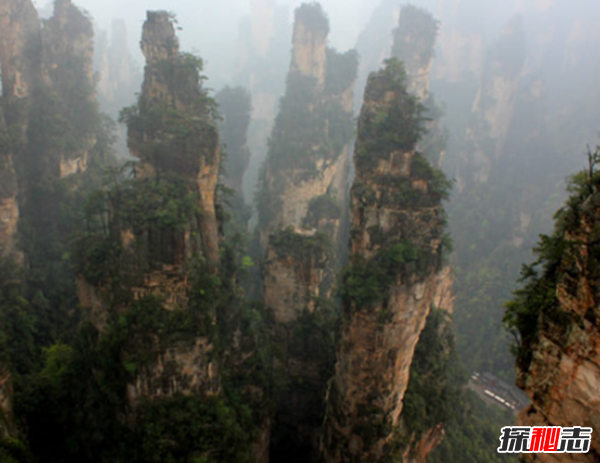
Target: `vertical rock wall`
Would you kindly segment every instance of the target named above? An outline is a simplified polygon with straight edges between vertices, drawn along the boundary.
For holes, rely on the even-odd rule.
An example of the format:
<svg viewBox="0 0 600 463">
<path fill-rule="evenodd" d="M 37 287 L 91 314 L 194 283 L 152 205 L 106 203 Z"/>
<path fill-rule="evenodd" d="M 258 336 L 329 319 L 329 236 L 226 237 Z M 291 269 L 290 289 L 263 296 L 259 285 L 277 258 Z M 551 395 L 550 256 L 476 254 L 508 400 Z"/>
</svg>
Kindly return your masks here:
<svg viewBox="0 0 600 463">
<path fill-rule="evenodd" d="M 543 270 L 528 280 L 524 290 L 515 294 L 519 312 L 513 312 L 508 319 L 518 321 L 516 325 L 520 332 L 519 354 L 517 360 L 517 385 L 525 390 L 533 403 L 519 414 L 516 425 L 533 426 L 591 427 L 593 431 L 590 449 L 586 454 L 522 454 L 521 460 L 525 462 L 595 462 L 600 458 L 600 437 L 598 431 L 600 424 L 600 399 L 598 392 L 600 385 L 600 332 L 598 321 L 600 316 L 598 292 L 598 257 L 595 249 L 595 238 L 600 216 L 597 172 L 592 188 L 590 182 L 578 190 L 559 213 L 555 233 L 543 241 L 540 247 L 543 251 Z M 547 253 L 550 242 L 560 252 Z M 548 296 L 539 299 L 540 291 Z M 531 300 L 535 300 L 535 306 L 531 308 Z"/>
<path fill-rule="evenodd" d="M 43 244 L 43 252 L 47 251 L 56 231 L 64 226 L 55 212 L 58 207 L 69 207 L 64 204 L 57 204 L 57 199 L 46 191 L 41 195 L 42 188 L 71 174 L 85 170 L 89 152 L 97 140 L 90 130 L 82 130 L 72 121 L 77 120 L 92 127 L 95 113 L 94 83 L 91 68 L 93 34 L 90 21 L 85 17 L 67 0 L 57 0 L 53 17 L 42 25 L 33 3 L 28 0 L 8 0 L 0 2 L 0 60 L 2 72 L 2 94 L 0 98 L 0 258 L 15 258 L 18 264 L 27 262 L 27 269 L 34 273 L 40 258 L 35 235 L 45 234 L 49 237 Z M 3 365 L 0 377 L 0 403 L 3 435 L 15 436 L 11 410 L 12 392 L 10 368 Z M 27 256 L 16 246 L 20 218 L 26 218 L 28 223 L 27 233 L 20 235 L 22 248 L 28 251 Z M 53 201 L 50 209 L 44 206 Z M 92 112 L 79 111 L 82 107 Z M 9 338 L 15 333 L 5 333 Z"/>
<path fill-rule="evenodd" d="M 128 42 L 128 36 L 125 20 L 114 20 L 111 27 L 110 36 L 105 32 L 98 37 L 96 47 L 96 68 L 98 72 L 98 90 L 99 98 L 110 115 L 116 117 L 121 108 L 133 101 L 135 92 L 140 82 L 141 75 L 139 75 L 127 46 Z"/>
<path fill-rule="evenodd" d="M 198 57 L 180 51 L 172 15 L 163 11 L 149 11 L 143 29 L 141 46 L 146 58 L 145 77 L 137 104 L 122 111 L 122 118 L 128 128 L 128 144 L 132 155 L 139 160 L 125 178 L 117 178 L 95 217 L 108 225 L 99 227 L 86 248 L 109 246 L 104 262 L 111 261 L 105 268 L 90 253 L 81 269 L 78 286 L 81 305 L 89 309 L 91 319 L 100 333 L 100 343 L 110 342 L 116 330 L 126 329 L 125 341 L 114 347 L 127 370 L 125 381 L 126 408 L 122 412 L 132 432 L 144 434 L 148 427 L 163 426 L 177 435 L 186 428 L 190 434 L 186 441 L 170 443 L 162 450 L 193 458 L 205 454 L 221 462 L 237 454 L 254 455 L 257 462 L 268 462 L 270 430 L 261 356 L 264 346 L 259 341 L 257 322 L 236 281 L 237 251 L 221 240 L 222 219 L 217 191 L 221 154 L 216 124 L 215 102 L 201 84 L 202 61 Z M 147 415 L 158 409 L 162 410 L 159 420 Z M 212 438 L 205 438 L 208 428 L 215 431 Z M 228 440 L 235 434 L 235 443 Z"/>
<path fill-rule="evenodd" d="M 400 12 L 399 24 L 394 33 L 394 42 L 392 48 L 392 55 L 403 62 L 408 78 L 409 84 L 408 88 L 409 92 L 424 100 L 429 96 L 430 86 L 430 74 L 433 61 L 438 25 L 431 15 L 424 10 L 411 6 L 404 6 Z"/>
<path fill-rule="evenodd" d="M 176 222 L 157 223 L 159 219 L 131 224 L 132 217 L 126 214 L 141 214 L 138 210 L 121 210 L 128 199 L 119 196 L 141 194 L 134 191 L 114 192 L 111 217 L 109 240 L 117 240 L 120 251 L 111 270 L 119 275 L 118 288 L 110 280 L 91 282 L 83 274 L 78 278 L 79 302 L 90 310 L 91 320 L 103 332 L 114 313 L 126 310 L 131 301 L 159 300 L 161 317 L 170 312 L 190 312 L 193 297 L 191 259 L 202 256 L 207 266 L 203 272 L 216 273 L 219 260 L 219 234 L 215 209 L 216 189 L 220 158 L 218 137 L 212 114 L 204 101 L 206 96 L 199 84 L 199 63 L 196 58 L 180 52 L 171 16 L 165 12 L 149 12 L 144 26 L 141 45 L 147 61 L 143 86 L 138 105 L 124 112 L 128 127 L 128 143 L 132 154 L 140 160 L 135 166 L 136 182 L 149 206 L 155 200 L 157 208 L 163 208 L 165 200 L 180 201 L 184 198 L 195 202 L 187 216 L 172 216 Z M 221 391 L 217 363 L 213 358 L 214 347 L 206 332 L 197 332 L 187 344 L 169 342 L 158 337 L 149 349 L 156 359 L 148 366 L 139 370 L 128 386 L 128 400 L 135 405 L 140 398 L 170 397 L 176 393 L 213 395 Z M 162 181 L 165 189 L 158 193 L 152 188 L 161 188 Z M 166 209 L 152 212 L 169 214 Z M 207 324 L 212 325 L 217 322 L 212 318 Z M 172 334 L 168 331 L 162 335 L 167 338 Z M 142 338 L 150 333 L 140 332 Z"/>
<path fill-rule="evenodd" d="M 12 150 L 10 146 L 11 132 L 6 123 L 3 113 L 0 108 L 0 259 L 16 252 L 16 236 L 19 217 L 19 206 L 17 201 L 18 187 L 17 175 L 14 164 Z"/>
<path fill-rule="evenodd" d="M 423 9 L 408 5 L 401 8 L 398 26 L 393 33 L 392 56 L 403 62 L 408 80 L 408 89 L 410 93 L 418 97 L 426 109 L 429 120 L 424 126 L 424 135 L 418 145 L 418 150 L 431 162 L 438 167 L 441 167 L 446 147 L 446 135 L 440 121 L 442 112 L 436 103 L 430 91 L 430 75 L 432 67 L 439 24 L 429 12 Z"/>
<path fill-rule="evenodd" d="M 421 115 L 416 98 L 407 92 L 408 81 L 401 64 L 392 59 L 385 69 L 369 77 L 359 122 L 355 159 L 356 175 L 351 194 L 351 265 L 346 271 L 343 284 L 343 324 L 334 377 L 330 385 L 323 448 L 326 462 L 382 461 L 395 455 L 394 430 L 399 426 L 404 393 L 407 387 L 414 350 L 441 283 L 440 271 L 444 214 L 441 202 L 447 184 L 443 176 L 415 151 Z"/>
<path fill-rule="evenodd" d="M 222 119 L 219 124 L 219 133 L 226 151 L 225 175 L 223 181 L 227 187 L 235 191 L 234 209 L 243 210 L 245 202 L 243 188 L 243 180 L 250 161 L 250 152 L 248 146 L 247 135 L 251 117 L 252 105 L 251 97 L 247 90 L 241 87 L 226 87 L 216 94 L 216 99 L 219 106 L 219 112 Z"/>
<path fill-rule="evenodd" d="M 96 128 L 91 120 L 87 120 L 88 115 L 96 113 L 95 81 L 93 72 L 94 34 L 91 20 L 87 17 L 69 0 L 56 0 L 54 7 L 54 14 L 44 25 L 42 32 L 43 45 L 42 72 L 45 85 L 44 97 L 56 99 L 57 105 L 50 108 L 68 114 L 68 127 L 64 128 L 61 136 L 65 138 L 47 146 L 44 156 L 49 162 L 45 173 L 63 178 L 86 170 L 90 154 L 96 143 Z M 77 138 L 77 142 L 68 143 L 64 139 Z"/>
<path fill-rule="evenodd" d="M 0 255 L 4 256 L 17 251 L 15 241 L 20 210 L 17 198 L 19 187 L 16 169 L 16 164 L 26 141 L 26 134 L 28 126 L 28 119 L 27 115 L 31 96 L 40 79 L 39 55 L 41 47 L 41 35 L 39 19 L 34 6 L 29 0 L 3 0 L 0 4 L 0 60 L 2 68 L 2 107 L 0 111 Z"/>
<path fill-rule="evenodd" d="M 23 99 L 31 96 L 34 88 L 38 84 L 39 74 L 41 43 L 41 30 L 37 12 L 30 0 L 3 0 L 0 4 L 0 59 L 2 63 L 2 76 L 3 96 L 8 99 Z"/>
<path fill-rule="evenodd" d="M 485 62 L 479 89 L 473 104 L 473 123 L 468 127 L 465 139 L 467 148 L 460 154 L 466 166 L 465 172 L 458 172 L 458 187 L 462 188 L 465 182 L 487 183 L 494 160 L 498 159 L 504 151 L 517 100 L 521 75 L 525 60 L 525 38 L 521 17 L 516 17 L 504 28 L 502 36 L 489 50 Z"/>
<path fill-rule="evenodd" d="M 274 428 L 280 435 L 281 444 L 272 450 L 275 459 L 298 454 L 307 459 L 314 458 L 318 444 L 318 431 L 322 420 L 325 385 L 333 362 L 332 325 L 334 314 L 331 299 L 339 263 L 339 253 L 334 244 L 344 240 L 341 224 L 347 206 L 346 197 L 352 125 L 352 94 L 357 62 L 354 53 L 341 54 L 327 47 L 328 20 L 317 4 L 304 4 L 296 10 L 292 49 L 292 57 L 286 90 L 271 138 L 269 153 L 263 169 L 259 194 L 259 222 L 260 240 L 264 250 L 263 275 L 263 293 L 265 303 L 273 318 L 272 336 L 277 354 L 274 361 L 273 374 L 279 385 L 276 395 L 276 412 Z"/>
<path fill-rule="evenodd" d="M 194 186 L 198 193 L 199 207 L 203 214 L 200 223 L 203 249 L 208 260 L 215 266 L 219 261 L 219 236 L 215 205 L 220 157 L 218 134 L 209 110 L 201 109 L 203 94 L 200 88 L 198 71 L 193 56 L 180 53 L 179 46 L 170 17 L 164 12 L 150 12 L 144 25 L 141 46 L 147 61 L 139 108 L 140 116 L 153 118 L 163 126 L 155 128 L 148 125 L 129 124 L 128 145 L 132 155 L 140 159 L 136 169 L 138 178 L 150 177 L 159 173 L 172 173 L 181 177 Z M 184 133 L 178 132 L 177 119 L 181 120 Z M 174 111 L 175 119 L 169 119 L 169 111 Z"/>
<path fill-rule="evenodd" d="M 234 79 L 235 85 L 242 85 L 250 91 L 252 96 L 252 115 L 248 135 L 248 143 L 252 156 L 247 175 L 244 180 L 244 189 L 246 198 L 251 198 L 257 186 L 260 167 L 266 158 L 268 147 L 268 141 L 278 109 L 278 103 L 285 89 L 285 77 L 289 67 L 290 58 L 289 39 L 292 33 L 292 27 L 290 23 L 288 5 L 278 4 L 273 0 L 252 0 L 250 9 L 251 15 L 242 20 L 238 40 L 237 70 Z"/>
</svg>

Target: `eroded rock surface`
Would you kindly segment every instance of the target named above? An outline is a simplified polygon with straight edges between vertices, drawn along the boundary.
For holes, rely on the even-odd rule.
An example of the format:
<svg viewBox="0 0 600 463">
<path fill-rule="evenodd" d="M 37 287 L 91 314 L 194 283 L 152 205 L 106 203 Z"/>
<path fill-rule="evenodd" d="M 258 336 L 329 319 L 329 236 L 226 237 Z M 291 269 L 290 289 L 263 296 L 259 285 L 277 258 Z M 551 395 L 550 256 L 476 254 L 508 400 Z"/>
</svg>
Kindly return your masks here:
<svg viewBox="0 0 600 463">
<path fill-rule="evenodd" d="M 343 224 L 347 202 L 346 197 L 349 167 L 350 145 L 352 138 L 352 96 L 357 64 L 354 52 L 341 54 L 327 47 L 328 20 L 318 4 L 304 4 L 296 10 L 292 48 L 292 55 L 286 90 L 271 138 L 269 152 L 262 175 L 259 194 L 260 240 L 263 250 L 263 296 L 267 308 L 273 316 L 272 338 L 275 345 L 274 375 L 283 383 L 276 397 L 277 407 L 274 426 L 283 444 L 273 449 L 274 459 L 296 454 L 311 461 L 316 458 L 319 431 L 324 409 L 322 401 L 333 360 L 333 328 L 334 308 L 331 298 L 338 270 L 340 254 L 334 243 L 345 242 Z"/>
<path fill-rule="evenodd" d="M 398 61 L 390 61 L 383 70 L 370 76 L 360 117 L 355 159 L 356 175 L 351 194 L 351 266 L 346 272 L 343 289 L 343 308 L 344 318 L 334 377 L 330 385 L 327 399 L 328 407 L 322 451 L 327 462 L 382 461 L 395 455 L 394 431 L 400 424 L 403 397 L 407 387 L 414 350 L 432 305 L 445 291 L 440 286 L 442 239 L 444 223 L 441 199 L 444 194 L 444 180 L 416 150 L 419 111 L 416 98 L 407 92 L 407 77 Z M 397 138 L 390 135 L 391 131 L 398 134 Z"/>
<path fill-rule="evenodd" d="M 597 257 L 594 250 L 595 242 L 594 238 L 600 217 L 600 196 L 597 190 L 597 181 L 590 195 L 585 186 L 579 201 L 571 200 L 562 217 L 575 213 L 578 221 L 570 222 L 563 219 L 557 232 L 549 239 L 561 244 L 563 251 L 558 257 L 550 257 L 550 263 L 541 280 L 549 285 L 553 298 L 540 302 L 540 316 L 535 331 L 529 332 L 518 359 L 517 384 L 523 388 L 532 401 L 532 405 L 519 414 L 518 424 L 528 426 L 581 426 L 593 428 L 591 448 L 588 454 L 532 454 L 523 456 L 523 461 L 548 462 L 592 462 L 600 459 L 600 437 L 597 432 L 600 422 L 600 331 L 598 323 L 600 315 L 600 302 L 597 289 Z"/>
</svg>

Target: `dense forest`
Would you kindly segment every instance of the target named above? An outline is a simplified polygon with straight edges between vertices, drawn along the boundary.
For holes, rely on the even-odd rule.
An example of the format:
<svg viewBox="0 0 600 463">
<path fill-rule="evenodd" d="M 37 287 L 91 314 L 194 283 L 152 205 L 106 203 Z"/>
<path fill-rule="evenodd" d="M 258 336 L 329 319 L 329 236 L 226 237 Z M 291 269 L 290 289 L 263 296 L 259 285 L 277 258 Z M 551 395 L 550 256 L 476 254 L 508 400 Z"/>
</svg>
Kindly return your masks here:
<svg viewBox="0 0 600 463">
<path fill-rule="evenodd" d="M 340 10 L 330 3 L 252 2 L 246 18 L 230 10 L 226 27 L 239 20 L 237 54 L 233 60 L 231 37 L 223 36 L 219 54 L 207 41 L 187 46 L 210 32 L 183 27 L 191 19 L 166 10 L 146 11 L 141 30 L 129 30 L 131 19 L 112 20 L 110 33 L 86 11 L 68 0 L 57 0 L 41 9 L 30 0 L 0 0 L 0 461 L 8 463 L 84 463 L 369 462 L 442 463 L 518 461 L 519 456 L 496 453 L 503 426 L 597 426 L 600 421 L 598 338 L 598 262 L 600 150 L 587 147 L 587 169 L 584 148 L 597 128 L 600 87 L 591 77 L 600 64 L 588 45 L 600 41 L 591 12 L 567 11 L 555 0 L 527 7 L 512 1 L 496 9 L 470 1 L 400 3 L 388 0 L 369 8 L 349 50 L 339 48 Z M 595 462 L 600 454 L 600 439 L 594 434 L 589 452 L 576 461 Z M 130 48 L 130 37 L 141 34 L 138 51 Z M 542 453 L 526 461 L 554 462 Z"/>
</svg>

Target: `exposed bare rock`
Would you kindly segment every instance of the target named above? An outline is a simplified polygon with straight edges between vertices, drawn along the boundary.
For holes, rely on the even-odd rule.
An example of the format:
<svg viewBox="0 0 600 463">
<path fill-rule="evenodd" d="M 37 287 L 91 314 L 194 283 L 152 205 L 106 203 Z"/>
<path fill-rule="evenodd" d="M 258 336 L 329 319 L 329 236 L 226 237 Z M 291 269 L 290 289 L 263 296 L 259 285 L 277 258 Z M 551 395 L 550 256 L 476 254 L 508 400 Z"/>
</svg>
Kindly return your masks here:
<svg viewBox="0 0 600 463">
<path fill-rule="evenodd" d="M 430 75 L 432 67 L 439 24 L 428 11 L 411 5 L 401 7 L 398 26 L 394 31 L 394 39 L 392 47 L 392 56 L 401 61 L 407 74 L 408 89 L 411 94 L 417 96 L 426 109 L 429 119 L 424 125 L 424 135 L 419 142 L 417 149 L 432 163 L 438 167 L 441 167 L 446 147 L 446 135 L 440 120 L 441 111 L 430 92 Z"/>
<path fill-rule="evenodd" d="M 440 309 L 451 315 L 454 313 L 454 307 L 456 296 L 454 290 L 455 276 L 453 266 L 447 266 L 438 275 L 439 279 L 438 281 L 436 293 L 434 297 L 433 304 L 436 308 Z"/>
<path fill-rule="evenodd" d="M 410 5 L 402 8 L 400 12 L 400 18 L 398 27 L 395 31 L 394 43 L 392 49 L 392 55 L 402 61 L 406 70 L 409 84 L 408 88 L 409 92 L 424 100 L 429 96 L 430 82 L 430 73 L 433 61 L 438 25 L 431 15 L 424 10 Z"/>
<path fill-rule="evenodd" d="M 17 199 L 19 184 L 15 167 L 15 163 L 26 141 L 26 134 L 28 126 L 28 112 L 31 95 L 40 79 L 39 53 L 41 52 L 41 35 L 39 19 L 36 10 L 30 0 L 1 0 L 0 5 L 0 55 L 2 86 L 2 108 L 0 108 L 0 256 L 18 252 L 15 246 L 15 242 L 20 209 Z M 3 110 L 10 107 L 9 112 Z"/>
<path fill-rule="evenodd" d="M 427 463 L 427 458 L 434 449 L 441 444 L 444 438 L 444 425 L 442 423 L 428 432 L 417 442 L 412 442 L 408 448 L 403 452 L 402 461 L 408 463 Z"/>
<path fill-rule="evenodd" d="M 136 66 L 128 48 L 128 35 L 125 20 L 114 20 L 111 26 L 110 36 L 105 32 L 99 33 L 96 39 L 96 55 L 95 59 L 96 65 L 98 84 L 97 83 L 99 99 L 105 110 L 112 116 L 116 118 L 120 109 L 129 104 L 133 103 L 135 93 L 141 83 L 141 74 Z"/>
<path fill-rule="evenodd" d="M 248 130 L 251 120 L 252 102 L 249 92 L 241 87 L 231 87 L 227 86 L 216 94 L 216 100 L 219 106 L 219 112 L 222 118 L 218 125 L 220 137 L 227 153 L 225 163 L 225 174 L 223 180 L 224 184 L 235 192 L 234 207 L 238 211 L 243 212 L 245 202 L 244 198 L 243 185 L 244 176 L 249 166 L 251 154 L 248 148 Z"/>
<path fill-rule="evenodd" d="M 305 309 L 312 314 L 315 309 L 315 298 L 319 296 L 319 286 L 323 279 L 326 267 L 327 259 L 326 253 L 317 253 L 313 256 L 303 256 L 306 261 L 302 266 L 291 254 L 282 259 L 274 249 L 270 248 L 266 257 L 266 265 L 268 269 L 264 276 L 264 294 L 265 304 L 273 309 L 275 319 L 280 323 L 293 323 Z"/>
<path fill-rule="evenodd" d="M 136 375 L 134 383 L 127 385 L 127 397 L 130 404 L 134 407 L 140 399 L 158 399 L 162 397 L 171 397 L 176 394 L 200 394 L 208 397 L 217 395 L 221 389 L 219 370 L 216 363 L 211 360 L 214 347 L 208 339 L 200 337 L 195 339 L 193 345 L 174 346 L 164 350 L 158 347 L 160 340 L 156 339 L 157 347 L 157 359 L 149 367 L 144 369 Z"/>
<path fill-rule="evenodd" d="M 30 0 L 1 0 L 0 5 L 0 59 L 2 63 L 2 85 L 4 97 L 8 99 L 22 99 L 31 96 L 33 89 L 38 83 L 40 74 L 41 32 L 39 19 L 35 8 Z"/>
<path fill-rule="evenodd" d="M 270 448 L 271 440 L 272 424 L 270 420 L 266 420 L 262 427 L 260 434 L 255 444 L 253 454 L 253 461 L 257 463 L 269 463 L 270 459 Z"/>
<path fill-rule="evenodd" d="M 536 308 L 540 312 L 535 330 L 520 333 L 524 342 L 519 351 L 517 367 L 517 383 L 531 399 L 532 405 L 521 412 L 517 424 L 531 426 L 581 426 L 593 428 L 591 448 L 588 454 L 561 454 L 558 460 L 554 454 L 532 454 L 523 457 L 523 461 L 548 462 L 592 462 L 600 459 L 600 437 L 597 432 L 600 425 L 600 344 L 600 301 L 598 295 L 597 256 L 594 250 L 596 233 L 600 215 L 600 198 L 595 181 L 592 194 L 587 186 L 581 187 L 579 198 L 573 196 L 564 210 L 556 232 L 546 243 L 551 241 L 560 246 L 563 252 L 553 255 L 544 254 L 545 269 L 539 284 L 553 285 L 546 289 L 553 297 L 540 302 Z M 578 218 L 575 222 L 565 219 L 569 216 Z M 529 287 L 528 291 L 540 291 L 535 287 Z"/>
<path fill-rule="evenodd" d="M 132 359 L 135 374 L 128 385 L 128 399 L 133 409 L 140 398 L 155 399 L 181 394 L 215 395 L 220 392 L 220 375 L 213 343 L 206 333 L 217 328 L 215 314 L 193 314 L 193 292 L 205 291 L 194 285 L 192 259 L 207 261 L 201 272 L 215 275 L 219 260 L 219 235 L 215 210 L 216 188 L 220 158 L 219 142 L 208 97 L 200 85 L 201 61 L 197 58 L 180 52 L 172 18 L 167 12 L 148 12 L 142 38 L 142 49 L 147 59 L 143 87 L 137 106 L 127 109 L 124 117 L 128 126 L 129 146 L 133 155 L 140 159 L 136 166 L 136 182 L 132 189 L 115 190 L 107 207 L 111 211 L 108 238 L 114 241 L 118 250 L 110 273 L 119 275 L 117 284 L 106 274 L 90 279 L 89 275 L 80 275 L 78 279 L 78 294 L 81 305 L 89 309 L 89 319 L 101 333 L 105 332 L 115 314 L 125 314 L 139 303 L 153 308 L 164 323 L 175 316 L 186 317 L 187 323 L 199 323 L 200 316 L 204 316 L 201 327 L 183 342 L 173 332 L 175 328 L 135 333 L 140 338 L 130 350 L 129 355 L 139 355 L 140 348 L 153 359 L 140 366 Z M 124 213 L 122 209 L 127 202 L 126 195 L 141 195 L 148 209 L 154 200 L 158 215 L 152 220 L 144 222 L 144 212 L 135 208 Z M 167 196 L 178 205 L 188 204 L 168 221 L 161 220 L 161 213 L 169 215 L 164 202 Z M 123 225 L 122 220 L 131 220 L 137 214 L 134 225 Z"/>
<path fill-rule="evenodd" d="M 166 11 L 149 11 L 147 14 L 147 19 L 144 25 L 141 43 L 141 47 L 148 65 L 152 65 L 164 60 L 178 59 L 180 53 L 179 46 L 179 42 L 176 36 L 171 16 Z M 147 86 L 151 87 L 150 81 Z"/>
<path fill-rule="evenodd" d="M 264 169 L 262 190 L 267 198 L 262 198 L 260 228 L 262 245 L 267 251 L 265 274 L 269 278 L 274 278 L 273 283 L 265 286 L 265 296 L 269 305 L 276 310 L 292 310 L 280 297 L 290 301 L 295 290 L 290 289 L 290 297 L 283 296 L 287 288 L 292 288 L 294 284 L 287 284 L 278 289 L 277 278 L 285 278 L 286 272 L 275 271 L 271 266 L 292 268 L 295 264 L 291 262 L 277 262 L 276 255 L 269 243 L 271 233 L 289 229 L 298 235 L 298 241 L 307 240 L 324 231 L 335 243 L 340 237 L 340 225 L 345 202 L 345 194 L 348 174 L 351 133 L 340 132 L 339 117 L 351 121 L 351 96 L 353 92 L 353 80 L 351 75 L 340 80 L 339 74 L 345 69 L 335 66 L 346 60 L 348 70 L 352 72 L 353 56 L 342 55 L 326 47 L 328 28 L 327 20 L 319 5 L 305 4 L 296 10 L 295 35 L 293 41 L 293 54 L 284 102 L 272 135 L 274 141 Z M 295 311 L 298 316 L 303 309 L 311 305 L 310 299 L 319 296 L 318 289 L 325 273 L 311 283 L 315 291 L 309 291 L 298 303 Z M 326 209 L 328 205 L 338 212 L 331 211 L 321 218 L 316 210 L 316 200 L 321 200 Z M 295 117 L 303 117 L 296 126 L 297 133 L 291 133 L 290 119 Z M 338 138 L 338 145 L 331 146 L 330 138 Z M 283 317 L 290 322 L 293 315 Z M 339 126 L 330 128 L 335 122 Z"/>
<path fill-rule="evenodd" d="M 521 17 L 516 17 L 504 28 L 502 37 L 489 49 L 484 66 L 479 91 L 476 96 L 473 106 L 474 122 L 468 127 L 465 138 L 467 148 L 460 156 L 467 160 L 468 170 L 472 173 L 470 178 L 465 178 L 461 173 L 457 174 L 467 182 L 486 183 L 489 177 L 493 161 L 502 156 L 515 110 L 522 71 L 525 60 L 525 42 L 522 21 Z M 517 49 L 518 53 L 510 52 Z"/>
<path fill-rule="evenodd" d="M 93 89 L 95 85 L 93 71 L 93 59 L 94 47 L 93 40 L 94 34 L 91 21 L 69 0 L 56 0 L 54 7 L 54 14 L 46 24 L 43 37 L 44 47 L 44 69 L 49 75 L 50 85 L 58 85 L 58 82 L 53 82 L 56 78 L 52 74 L 61 67 L 65 66 L 67 60 L 81 61 L 82 70 L 85 77 L 88 88 Z M 90 93 L 87 98 L 94 100 L 96 94 Z"/>
<path fill-rule="evenodd" d="M 17 201 L 18 187 L 17 176 L 9 144 L 10 137 L 10 133 L 6 125 L 2 111 L 0 108 L 0 218 L 0 258 L 17 253 L 16 244 L 16 236 L 19 217 L 19 205 Z"/>
<path fill-rule="evenodd" d="M 315 458 L 318 446 L 318 435 L 323 413 L 322 401 L 333 358 L 332 329 L 333 309 L 330 301 L 339 265 L 339 253 L 333 243 L 344 242 L 342 223 L 347 205 L 346 197 L 352 128 L 352 94 L 357 64 L 354 52 L 341 54 L 327 47 L 328 21 L 319 4 L 304 4 L 296 10 L 292 55 L 286 90 L 270 141 L 270 149 L 262 174 L 259 195 L 259 232 L 265 258 L 263 264 L 263 294 L 267 308 L 273 315 L 272 339 L 276 347 L 277 357 L 274 361 L 274 374 L 285 382 L 277 397 L 274 431 L 285 445 L 274 446 L 274 455 L 281 459 L 292 454 L 311 460 Z"/>
<path fill-rule="evenodd" d="M 326 66 L 325 68 L 327 36 L 329 31 L 328 22 L 318 4 L 303 4 L 296 12 L 296 20 L 294 24 L 293 46 L 291 71 L 315 78 L 319 89 L 323 87 L 325 83 Z"/>
<path fill-rule="evenodd" d="M 250 16 L 243 19 L 240 25 L 237 52 L 237 64 L 234 82 L 248 89 L 252 96 L 252 115 L 248 135 L 248 144 L 252 157 L 249 169 L 244 181 L 244 190 L 247 200 L 251 197 L 256 188 L 259 172 L 259 167 L 265 160 L 268 149 L 268 142 L 278 110 L 278 103 L 285 89 L 286 75 L 289 69 L 290 57 L 289 41 L 292 34 L 292 29 L 288 5 L 274 2 L 270 0 L 252 0 L 250 6 Z"/>
<path fill-rule="evenodd" d="M 2 65 L 2 81 L 4 98 L 11 109 L 6 114 L 6 122 L 13 141 L 12 164 L 24 163 L 25 152 L 30 159 L 26 160 L 41 166 L 39 171 L 54 178 L 61 177 L 85 170 L 89 153 L 96 141 L 92 128 L 83 129 L 77 126 L 78 121 L 91 126 L 83 107 L 87 104 L 92 107 L 95 103 L 94 82 L 92 67 L 93 43 L 93 32 L 90 20 L 86 17 L 68 0 L 56 1 L 54 14 L 42 27 L 33 4 L 29 1 L 7 1 L 0 4 L 0 58 Z M 45 140 L 45 146 L 37 146 L 28 132 L 31 122 L 46 112 L 58 120 L 58 112 L 62 117 L 57 125 L 65 124 L 60 129 L 62 138 L 78 138 L 78 143 L 60 143 L 55 140 Z M 26 198 L 28 190 L 40 181 L 37 177 L 19 180 L 22 199 Z M 40 128 L 36 126 L 32 131 L 39 132 Z M 73 84 L 76 79 L 78 83 L 76 90 Z"/>
<path fill-rule="evenodd" d="M 16 251 L 15 246 L 16 245 L 15 238 L 17 230 L 17 226 L 19 217 L 19 210 L 16 196 L 8 196 L 10 197 L 0 199 L 0 256 L 5 256 Z"/>
<path fill-rule="evenodd" d="M 155 126 L 128 123 L 128 144 L 132 155 L 141 160 L 136 169 L 139 178 L 151 177 L 160 172 L 176 174 L 195 186 L 202 215 L 200 224 L 204 251 L 209 261 L 216 266 L 219 260 L 219 235 L 215 207 L 216 191 L 220 161 L 220 152 L 218 135 L 211 111 L 204 103 L 206 92 L 200 86 L 199 69 L 201 62 L 191 55 L 180 53 L 178 42 L 170 15 L 165 12 L 148 12 L 147 20 L 144 25 L 141 46 L 147 61 L 143 86 L 138 106 L 140 118 L 150 118 Z"/>
<path fill-rule="evenodd" d="M 82 275 L 77 276 L 77 295 L 79 303 L 83 308 L 87 309 L 88 313 L 89 319 L 93 326 L 101 332 L 104 332 L 107 326 L 108 320 L 110 314 L 108 308 L 110 305 L 109 295 L 107 289 L 98 288 L 87 281 Z"/>
<path fill-rule="evenodd" d="M 96 111 L 95 79 L 93 70 L 94 34 L 91 20 L 86 16 L 69 0 L 59 0 L 55 2 L 53 16 L 45 22 L 42 31 L 42 77 L 45 85 L 38 90 L 47 97 L 56 98 L 65 108 L 52 107 L 54 112 L 64 112 L 64 116 L 68 121 L 68 127 L 62 128 L 62 138 L 74 137 L 79 139 L 77 144 L 62 143 L 50 144 L 46 147 L 42 162 L 47 163 L 47 174 L 63 178 L 86 170 L 90 154 L 97 141 L 95 129 L 92 122 L 85 118 Z M 85 120 L 86 126 L 76 124 Z"/>
<path fill-rule="evenodd" d="M 445 182 L 415 149 L 417 141 L 416 125 L 419 115 L 416 99 L 406 91 L 407 79 L 399 62 L 393 61 L 386 65 L 386 69 L 370 76 L 360 117 L 355 155 L 356 175 L 351 194 L 351 266 L 346 272 L 343 289 L 344 319 L 335 372 L 327 397 L 328 408 L 323 443 L 323 452 L 326 462 L 367 461 L 377 462 L 394 456 L 394 431 L 400 424 L 403 397 L 407 387 L 414 351 L 433 302 L 442 300 L 448 276 L 440 277 L 442 241 L 444 223 L 441 202 Z M 388 136 L 392 131 L 398 134 L 396 138 Z"/>
</svg>

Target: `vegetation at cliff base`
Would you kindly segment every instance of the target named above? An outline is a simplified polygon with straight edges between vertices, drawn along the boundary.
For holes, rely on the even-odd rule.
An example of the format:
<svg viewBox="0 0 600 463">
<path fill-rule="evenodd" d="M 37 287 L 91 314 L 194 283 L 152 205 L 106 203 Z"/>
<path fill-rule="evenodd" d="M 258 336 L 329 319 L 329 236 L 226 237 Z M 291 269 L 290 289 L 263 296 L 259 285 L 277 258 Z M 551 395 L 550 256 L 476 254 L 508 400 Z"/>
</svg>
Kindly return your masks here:
<svg viewBox="0 0 600 463">
<path fill-rule="evenodd" d="M 402 450 L 426 437 L 427 433 L 439 426 L 443 426 L 444 437 L 440 445 L 435 448 L 428 457 L 430 463 L 444 463 L 448 462 L 467 463 L 517 461 L 517 456 L 498 455 L 497 451 L 500 428 L 514 423 L 515 417 L 509 410 L 487 405 L 468 388 L 467 384 L 469 376 L 465 367 L 458 357 L 454 340 L 454 326 L 450 315 L 439 309 L 432 307 L 424 328 L 416 348 L 410 371 L 410 380 L 403 401 L 402 424 L 394 439 L 398 450 Z"/>
<path fill-rule="evenodd" d="M 400 432 L 404 446 L 413 441 L 418 441 L 423 438 L 425 433 L 459 415 L 462 411 L 464 403 L 462 388 L 466 382 L 467 375 L 457 357 L 454 345 L 454 336 L 450 316 L 442 310 L 432 307 L 416 347 L 410 371 L 410 380 L 404 397 L 402 417 L 403 423 Z"/>
</svg>

